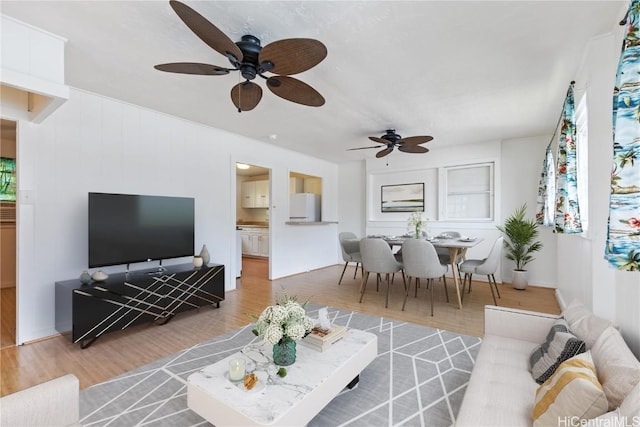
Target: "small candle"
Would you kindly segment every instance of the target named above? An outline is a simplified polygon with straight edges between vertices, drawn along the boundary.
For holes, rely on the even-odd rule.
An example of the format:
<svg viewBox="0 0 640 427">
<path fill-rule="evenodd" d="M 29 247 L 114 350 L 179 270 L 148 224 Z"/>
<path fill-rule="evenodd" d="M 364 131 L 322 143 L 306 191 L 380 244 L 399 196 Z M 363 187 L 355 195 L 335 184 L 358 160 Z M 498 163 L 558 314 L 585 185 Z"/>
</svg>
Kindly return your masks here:
<svg viewBox="0 0 640 427">
<path fill-rule="evenodd" d="M 230 381 L 235 382 L 239 382 L 243 380 L 245 375 L 245 360 L 240 358 L 236 359 L 229 360 L 229 377 Z"/>
</svg>

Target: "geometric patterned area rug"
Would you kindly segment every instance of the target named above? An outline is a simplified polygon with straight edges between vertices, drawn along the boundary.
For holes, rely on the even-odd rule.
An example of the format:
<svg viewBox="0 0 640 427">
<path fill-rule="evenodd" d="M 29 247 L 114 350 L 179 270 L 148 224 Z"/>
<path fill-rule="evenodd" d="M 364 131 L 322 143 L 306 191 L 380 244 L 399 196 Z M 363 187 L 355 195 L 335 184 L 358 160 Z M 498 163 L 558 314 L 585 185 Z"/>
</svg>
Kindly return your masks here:
<svg viewBox="0 0 640 427">
<path fill-rule="evenodd" d="M 346 389 L 329 403 L 308 425 L 312 427 L 321 426 L 449 426 L 453 424 L 459 409 L 481 341 L 478 337 L 467 336 L 428 327 L 329 307 L 329 316 L 333 323 L 370 332 L 378 336 L 378 355 L 370 365 L 361 372 L 359 385 L 350 390 Z M 187 407 L 186 380 L 189 375 L 238 351 L 256 339 L 249 324 L 235 331 L 222 335 L 81 391 L 80 396 L 80 413 L 82 426 L 110 426 L 114 427 L 147 426 L 210 426 L 210 424 Z M 308 315 L 317 319 L 319 306 L 310 302 L 307 306 Z"/>
</svg>

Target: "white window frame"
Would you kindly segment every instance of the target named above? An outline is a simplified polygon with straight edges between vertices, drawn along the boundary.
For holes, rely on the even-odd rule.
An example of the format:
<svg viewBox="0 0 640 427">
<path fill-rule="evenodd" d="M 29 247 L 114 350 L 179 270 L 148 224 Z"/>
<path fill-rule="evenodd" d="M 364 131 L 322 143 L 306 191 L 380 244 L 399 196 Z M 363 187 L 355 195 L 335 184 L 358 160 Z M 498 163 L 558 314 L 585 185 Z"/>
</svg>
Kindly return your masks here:
<svg viewBox="0 0 640 427">
<path fill-rule="evenodd" d="M 578 201 L 583 232 L 582 235 L 587 236 L 588 232 L 589 214 L 589 199 L 588 184 L 589 180 L 588 167 L 588 121 L 587 96 L 586 91 L 577 105 L 575 112 L 576 128 L 577 180 Z"/>
<path fill-rule="evenodd" d="M 439 205 L 441 206 L 439 218 L 442 221 L 446 221 L 467 222 L 471 221 L 478 222 L 490 222 L 495 220 L 495 162 L 482 162 L 476 163 L 439 168 L 439 180 L 441 184 L 439 193 L 440 197 Z M 463 191 L 458 191 L 454 188 L 449 188 L 448 176 L 450 171 L 464 169 L 471 169 L 473 168 L 489 168 L 489 187 L 485 190 Z M 448 217 L 449 205 L 449 196 L 458 196 L 462 195 L 468 195 L 472 196 L 485 195 L 488 200 L 489 213 L 487 217 L 474 217 L 470 216 L 464 217 Z"/>
</svg>

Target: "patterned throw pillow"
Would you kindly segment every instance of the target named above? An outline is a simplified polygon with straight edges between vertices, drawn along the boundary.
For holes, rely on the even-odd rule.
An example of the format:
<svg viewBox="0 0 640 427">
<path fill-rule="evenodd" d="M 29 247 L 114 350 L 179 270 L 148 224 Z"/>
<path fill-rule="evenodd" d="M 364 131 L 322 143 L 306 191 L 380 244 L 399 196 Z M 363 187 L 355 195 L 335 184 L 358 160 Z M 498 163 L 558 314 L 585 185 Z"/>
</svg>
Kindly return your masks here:
<svg viewBox="0 0 640 427">
<path fill-rule="evenodd" d="M 533 415 L 534 427 L 543 426 L 555 426 L 565 420 L 569 426 L 573 419 L 586 420 L 601 416 L 608 411 L 608 403 L 604 391 L 598 380 L 590 352 L 586 351 L 562 363 L 552 377 L 537 389 Z"/>
<path fill-rule="evenodd" d="M 546 341 L 534 350 L 530 357 L 530 370 L 535 381 L 539 384 L 544 383 L 555 371 L 561 363 L 570 358 L 585 351 L 586 349 L 585 343 L 576 337 L 570 332 L 566 321 L 560 317 L 551 328 L 547 336 Z"/>
</svg>

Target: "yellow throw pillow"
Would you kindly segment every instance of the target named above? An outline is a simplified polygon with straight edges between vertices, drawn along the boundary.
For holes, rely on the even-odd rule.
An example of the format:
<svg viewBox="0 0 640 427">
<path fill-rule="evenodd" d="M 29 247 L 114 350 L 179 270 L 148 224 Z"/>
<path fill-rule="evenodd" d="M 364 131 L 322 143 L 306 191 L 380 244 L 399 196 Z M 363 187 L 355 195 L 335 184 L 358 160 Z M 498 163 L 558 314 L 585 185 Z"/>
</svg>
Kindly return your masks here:
<svg viewBox="0 0 640 427">
<path fill-rule="evenodd" d="M 562 362 L 553 375 L 537 389 L 533 414 L 534 426 L 550 426 L 569 425 L 577 419 L 589 419 L 597 417 L 607 412 L 608 408 L 608 402 L 602 386 L 598 381 L 594 365 L 589 350 Z"/>
</svg>

